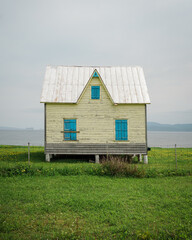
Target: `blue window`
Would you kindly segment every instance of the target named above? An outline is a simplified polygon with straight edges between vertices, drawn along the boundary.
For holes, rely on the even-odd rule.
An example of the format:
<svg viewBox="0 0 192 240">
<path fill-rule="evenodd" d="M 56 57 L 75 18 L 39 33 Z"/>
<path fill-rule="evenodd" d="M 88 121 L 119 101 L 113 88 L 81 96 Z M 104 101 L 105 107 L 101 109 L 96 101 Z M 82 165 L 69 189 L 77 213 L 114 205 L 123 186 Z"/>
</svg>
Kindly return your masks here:
<svg viewBox="0 0 192 240">
<path fill-rule="evenodd" d="M 100 86 L 92 86 L 91 89 L 91 99 L 100 99 Z"/>
<path fill-rule="evenodd" d="M 116 136 L 116 140 L 128 140 L 127 125 L 127 120 L 115 120 L 115 128 Z"/>
<path fill-rule="evenodd" d="M 72 140 L 76 140 L 76 119 L 64 119 L 64 140 L 68 141 Z"/>
</svg>

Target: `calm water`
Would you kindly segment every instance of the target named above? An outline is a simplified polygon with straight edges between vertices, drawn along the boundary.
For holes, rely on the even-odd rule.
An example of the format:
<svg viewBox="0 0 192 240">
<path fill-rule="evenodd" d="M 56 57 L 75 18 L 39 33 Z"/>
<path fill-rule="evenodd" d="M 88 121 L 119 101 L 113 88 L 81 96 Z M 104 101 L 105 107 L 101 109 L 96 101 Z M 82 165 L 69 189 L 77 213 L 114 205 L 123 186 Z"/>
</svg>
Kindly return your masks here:
<svg viewBox="0 0 192 240">
<path fill-rule="evenodd" d="M 148 131 L 148 146 L 151 147 L 159 146 L 160 147 L 173 147 L 176 143 L 178 147 L 192 147 L 192 132 L 172 132 L 152 131 Z"/>
<path fill-rule="evenodd" d="M 27 145 L 29 141 L 31 145 L 38 146 L 43 146 L 44 144 L 44 131 L 42 130 L 0 130 L 0 145 Z M 148 134 L 148 146 L 151 147 L 157 146 L 164 147 L 171 147 L 175 144 L 182 147 L 192 147 L 192 132 L 167 132 L 153 131 L 149 131 Z"/>
<path fill-rule="evenodd" d="M 38 146 L 43 146 L 44 144 L 44 131 L 42 130 L 0 130 L 0 145 L 27 145 L 29 141 L 31 145 Z"/>
</svg>

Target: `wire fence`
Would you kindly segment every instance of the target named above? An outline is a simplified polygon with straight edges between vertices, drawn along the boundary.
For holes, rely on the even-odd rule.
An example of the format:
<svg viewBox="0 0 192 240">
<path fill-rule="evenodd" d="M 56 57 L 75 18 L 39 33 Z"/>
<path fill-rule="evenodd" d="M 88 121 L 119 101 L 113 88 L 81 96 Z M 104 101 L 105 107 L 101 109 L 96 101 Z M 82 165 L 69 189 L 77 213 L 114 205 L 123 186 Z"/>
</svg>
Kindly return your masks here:
<svg viewBox="0 0 192 240">
<path fill-rule="evenodd" d="M 153 168 L 180 169 L 187 169 L 192 170 L 192 146 L 188 145 L 160 145 L 155 147 L 151 147 L 150 151 L 148 151 L 148 166 Z M 44 151 L 44 147 L 40 147 L 30 146 L 31 144 L 25 144 L 29 146 L 3 146 L 0 149 L 0 161 L 16 162 L 18 161 L 27 162 L 40 162 L 45 161 Z"/>
<path fill-rule="evenodd" d="M 170 168 L 186 168 L 192 169 L 192 146 L 188 146 L 184 145 L 184 146 L 174 144 L 176 145 L 163 145 L 156 147 L 152 147 L 150 151 L 148 153 L 149 164 L 152 164 L 156 166 Z"/>
</svg>

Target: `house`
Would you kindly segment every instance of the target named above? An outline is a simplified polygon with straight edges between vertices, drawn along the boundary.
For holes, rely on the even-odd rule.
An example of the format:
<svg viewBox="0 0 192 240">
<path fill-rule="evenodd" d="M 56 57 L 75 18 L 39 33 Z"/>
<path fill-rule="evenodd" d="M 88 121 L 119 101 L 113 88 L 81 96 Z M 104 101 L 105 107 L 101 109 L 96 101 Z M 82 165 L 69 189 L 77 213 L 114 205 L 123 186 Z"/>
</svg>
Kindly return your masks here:
<svg viewBox="0 0 192 240">
<path fill-rule="evenodd" d="M 41 98 L 41 103 L 44 103 L 45 125 L 45 148 L 46 160 L 49 161 L 53 154 L 66 154 L 95 155 L 96 162 L 99 162 L 99 155 L 111 154 L 115 155 L 136 155 L 140 156 L 144 155 L 144 160 L 147 160 L 147 105 L 150 101 L 142 67 L 103 67 L 61 66 L 48 66 L 46 69 Z"/>
</svg>

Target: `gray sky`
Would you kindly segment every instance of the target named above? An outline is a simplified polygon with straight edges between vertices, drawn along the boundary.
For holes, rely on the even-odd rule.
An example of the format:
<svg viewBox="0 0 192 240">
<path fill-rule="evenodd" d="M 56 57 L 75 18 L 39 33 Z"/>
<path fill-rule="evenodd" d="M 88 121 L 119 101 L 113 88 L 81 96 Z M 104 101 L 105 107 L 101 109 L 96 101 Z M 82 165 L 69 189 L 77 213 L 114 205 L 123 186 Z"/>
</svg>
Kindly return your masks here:
<svg viewBox="0 0 192 240">
<path fill-rule="evenodd" d="M 152 104 L 148 108 L 148 121 L 154 121 L 162 123 L 192 123 L 192 4 L 192 0 L 61 0 L 0 0 L 0 126 L 25 127 L 43 128 L 43 106 L 40 102 L 41 91 L 46 65 L 92 65 L 133 66 L 138 65 L 143 67 Z"/>
</svg>

